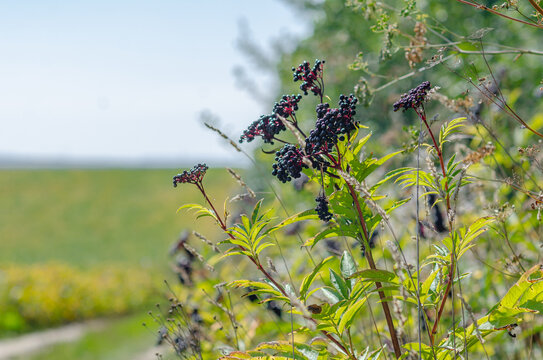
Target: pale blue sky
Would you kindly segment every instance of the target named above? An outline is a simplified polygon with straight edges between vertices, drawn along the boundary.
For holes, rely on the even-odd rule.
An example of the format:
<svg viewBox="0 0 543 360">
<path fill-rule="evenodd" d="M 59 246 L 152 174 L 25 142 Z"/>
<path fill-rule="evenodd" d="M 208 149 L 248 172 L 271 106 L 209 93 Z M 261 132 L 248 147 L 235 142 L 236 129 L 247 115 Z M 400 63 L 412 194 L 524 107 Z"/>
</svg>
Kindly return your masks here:
<svg viewBox="0 0 543 360">
<path fill-rule="evenodd" d="M 211 158 L 232 160 L 232 154 L 198 123 L 198 116 L 205 108 L 218 115 L 229 133 L 235 135 L 261 114 L 269 111 L 236 86 L 232 70 L 237 65 L 250 65 L 235 45 L 239 20 L 245 17 L 254 37 L 268 50 L 270 41 L 286 31 L 300 34 L 305 28 L 291 8 L 277 0 L 155 1 L 1 1 L 0 8 L 0 116 L 3 125 L 0 134 L 0 156 L 22 156 L 84 160 L 97 158 L 136 161 L 153 158 L 165 160 Z M 256 79 L 261 86 L 272 86 L 271 78 Z"/>
</svg>

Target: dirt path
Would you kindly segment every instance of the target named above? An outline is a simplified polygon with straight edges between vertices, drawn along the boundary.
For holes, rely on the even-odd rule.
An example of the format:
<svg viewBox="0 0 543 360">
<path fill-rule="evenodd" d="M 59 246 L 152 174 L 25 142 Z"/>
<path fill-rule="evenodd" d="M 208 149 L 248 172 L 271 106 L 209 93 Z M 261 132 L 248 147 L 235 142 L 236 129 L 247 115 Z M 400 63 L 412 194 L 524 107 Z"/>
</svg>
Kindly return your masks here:
<svg viewBox="0 0 543 360">
<path fill-rule="evenodd" d="M 87 321 L 89 322 L 71 324 L 57 328 L 36 332 L 20 336 L 15 338 L 2 340 L 0 342 L 0 360 L 8 360 L 14 357 L 36 352 L 54 344 L 74 341 L 82 337 L 87 332 L 91 330 L 97 330 L 105 326 L 106 322 L 102 320 Z"/>
<path fill-rule="evenodd" d="M 162 345 L 160 346 L 154 346 L 136 357 L 136 358 L 132 360 L 157 360 L 157 358 L 156 354 L 158 353 L 162 354 L 167 353 L 168 347 L 167 349 L 167 345 Z"/>
</svg>

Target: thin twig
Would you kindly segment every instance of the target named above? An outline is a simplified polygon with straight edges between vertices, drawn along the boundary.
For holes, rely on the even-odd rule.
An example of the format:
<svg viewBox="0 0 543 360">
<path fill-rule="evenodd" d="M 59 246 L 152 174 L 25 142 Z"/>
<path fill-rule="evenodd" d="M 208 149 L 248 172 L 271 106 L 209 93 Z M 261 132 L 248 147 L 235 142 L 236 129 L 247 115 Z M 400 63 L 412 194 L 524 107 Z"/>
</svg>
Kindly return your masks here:
<svg viewBox="0 0 543 360">
<path fill-rule="evenodd" d="M 507 15 L 501 13 L 495 10 L 484 5 L 479 4 L 464 0 L 455 0 L 457 1 L 470 6 L 486 11 L 513 21 L 518 22 L 523 24 L 541 29 L 543 29 L 543 25 L 538 24 L 529 22 L 511 17 Z"/>
</svg>

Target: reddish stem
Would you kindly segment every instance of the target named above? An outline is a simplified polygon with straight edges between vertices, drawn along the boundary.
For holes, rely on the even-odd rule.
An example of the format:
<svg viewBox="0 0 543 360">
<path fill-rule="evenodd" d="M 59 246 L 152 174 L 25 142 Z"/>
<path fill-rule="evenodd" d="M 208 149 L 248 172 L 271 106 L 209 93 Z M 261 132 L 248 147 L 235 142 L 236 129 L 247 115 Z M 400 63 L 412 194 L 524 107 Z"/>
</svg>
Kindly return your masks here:
<svg viewBox="0 0 543 360">
<path fill-rule="evenodd" d="M 446 200 L 447 208 L 447 216 L 449 221 L 450 229 L 452 229 L 449 218 L 448 213 L 451 208 L 450 203 L 448 184 L 444 162 L 443 156 L 439 146 L 438 145 L 429 125 L 427 122 L 424 112 L 419 112 L 416 108 L 415 110 L 420 118 L 424 123 L 430 135 L 437 153 L 445 183 Z"/>
<path fill-rule="evenodd" d="M 536 10 L 539 14 L 543 16 L 543 10 L 539 5 L 538 3 L 533 0 L 529 0 L 529 1 L 531 4 Z"/>
<path fill-rule="evenodd" d="M 381 302 L 381 303 L 385 316 L 396 358 L 399 359 L 401 356 L 401 350 L 399 342 L 393 322 L 390 310 L 384 292 L 381 290 L 382 284 L 376 281 L 375 283 Z M 347 181 L 346 183 L 357 210 L 360 223 L 364 234 L 365 248 L 365 255 L 371 269 L 377 270 L 368 241 L 369 239 L 369 235 L 357 195 L 353 187 Z"/>
<path fill-rule="evenodd" d="M 227 231 L 227 228 L 225 223 L 219 215 L 211 201 L 209 199 L 204 189 L 202 184 L 197 183 L 196 185 L 201 192 L 205 198 L 206 202 L 210 205 L 215 214 L 221 228 L 231 239 L 235 239 L 234 236 Z M 287 296 L 285 291 L 283 287 L 273 279 L 257 260 L 252 257 L 249 257 L 258 269 L 264 274 L 266 278 L 272 282 L 283 295 Z M 241 250 L 246 251 L 247 249 L 242 246 L 237 245 Z"/>
<path fill-rule="evenodd" d="M 483 5 L 470 2 L 471 1 L 461 0 L 455 0 L 462 3 L 479 9 L 484 10 L 507 19 L 538 28 L 543 29 L 543 26 L 538 24 L 532 23 L 518 19 L 508 16 L 497 11 L 493 9 Z"/>
<path fill-rule="evenodd" d="M 451 237 L 451 241 L 455 237 L 452 233 L 453 225 L 450 216 L 450 211 L 451 209 L 447 175 L 445 169 L 443 156 L 429 125 L 427 122 L 424 110 L 420 111 L 415 108 L 416 113 L 424 123 L 430 135 L 437 153 L 439 160 L 443 176 L 446 196 L 447 215 Z M 453 281 L 455 268 L 455 259 L 454 254 L 455 250 L 454 240 L 453 243 L 453 248 L 451 249 L 450 262 L 451 263 L 449 271 L 446 289 L 443 296 L 430 336 L 431 345 L 434 346 L 435 339 L 435 335 L 437 332 L 437 328 L 443 313 L 448 296 L 448 294 L 451 289 Z M 452 310 L 454 315 L 454 305 Z"/>
</svg>

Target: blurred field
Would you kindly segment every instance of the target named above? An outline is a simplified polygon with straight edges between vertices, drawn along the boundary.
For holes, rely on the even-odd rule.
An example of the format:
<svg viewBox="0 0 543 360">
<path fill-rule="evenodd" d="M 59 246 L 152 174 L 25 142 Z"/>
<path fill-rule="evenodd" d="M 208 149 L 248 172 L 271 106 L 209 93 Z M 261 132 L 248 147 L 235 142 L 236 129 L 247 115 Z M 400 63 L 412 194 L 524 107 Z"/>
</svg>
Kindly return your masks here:
<svg viewBox="0 0 543 360">
<path fill-rule="evenodd" d="M 171 178 L 180 170 L 139 170 L 0 170 L 0 195 L 2 199 L 0 212 L 0 307 L 5 309 L 3 320 L 0 324 L 0 338 L 64 323 L 98 317 L 113 316 L 104 330 L 90 333 L 74 343 L 58 345 L 35 354 L 35 359 L 130 359 L 152 346 L 156 338 L 140 324 L 150 319 L 146 312 L 152 307 L 151 302 L 161 301 L 166 291 L 163 279 L 174 278 L 169 266 L 173 260 L 167 253 L 182 230 L 194 228 L 195 216 L 185 211 L 176 214 L 177 207 L 186 203 L 203 203 L 203 198 L 194 186 L 189 185 L 173 188 Z M 204 182 L 211 198 L 224 199 L 235 186 L 235 181 L 222 169 L 210 169 Z M 219 233 L 209 219 L 200 219 L 197 224 L 211 240 Z M 109 268 L 118 268 L 120 283 L 103 281 L 103 272 Z M 114 296 L 115 292 L 126 291 L 127 285 L 140 286 L 142 278 L 150 278 L 140 289 L 128 291 L 121 296 Z M 43 309 L 31 316 L 26 316 L 24 309 Z M 61 276 L 47 269 L 64 269 Z M 103 302 L 112 306 L 97 312 Z M 7 276 L 9 270 L 21 276 Z M 123 318 L 117 316 L 131 312 L 131 316 Z M 84 295 L 89 292 L 95 294 L 94 298 Z M 134 282 L 122 284 L 135 276 Z M 217 203 L 218 209 L 222 209 L 222 200 Z M 43 302 L 34 307 L 32 302 Z M 136 297 L 138 291 L 145 295 Z"/>
<path fill-rule="evenodd" d="M 0 264 L 11 263 L 29 264 L 56 261 L 83 267 L 89 267 L 106 263 L 125 263 L 155 266 L 165 263 L 169 247 L 183 229 L 192 226 L 194 217 L 184 212 L 177 214 L 176 210 L 181 204 L 195 202 L 202 203 L 202 196 L 190 185 L 173 188 L 171 179 L 178 169 L 167 170 L 5 170 L 0 172 L 0 195 L 2 202 L 0 209 Z M 227 193 L 235 184 L 223 169 L 211 169 L 206 176 L 205 183 L 213 197 L 224 199 Z M 217 233 L 212 226 L 207 226 L 209 237 Z M 201 219 L 202 225 L 209 220 Z"/>
<path fill-rule="evenodd" d="M 72 266 L 52 264 L 20 265 L 0 265 L 0 307 L 2 311 L 0 318 L 0 338 L 34 330 L 99 317 L 118 316 L 139 311 L 144 307 L 148 308 L 162 297 L 164 285 L 161 280 L 168 274 L 132 266 L 116 266 L 112 265 L 98 266 L 91 269 L 81 270 Z"/>
</svg>

